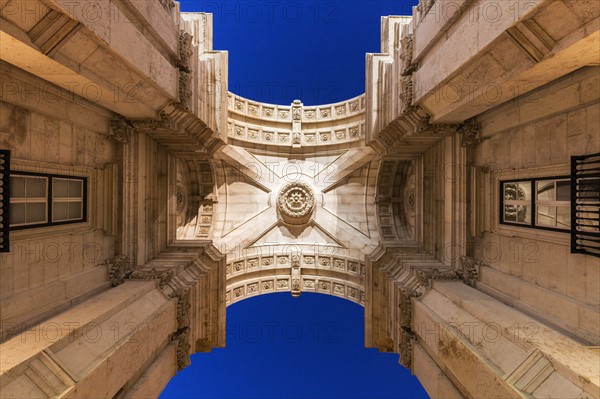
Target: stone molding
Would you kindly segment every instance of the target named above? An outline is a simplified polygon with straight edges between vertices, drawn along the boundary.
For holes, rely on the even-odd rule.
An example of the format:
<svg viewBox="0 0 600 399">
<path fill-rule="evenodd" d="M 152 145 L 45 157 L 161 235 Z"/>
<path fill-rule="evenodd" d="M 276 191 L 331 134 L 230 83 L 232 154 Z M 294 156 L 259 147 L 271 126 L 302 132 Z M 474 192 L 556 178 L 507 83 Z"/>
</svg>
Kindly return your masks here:
<svg viewBox="0 0 600 399">
<path fill-rule="evenodd" d="M 461 270 L 456 270 L 445 266 L 439 262 L 430 254 L 423 250 L 418 246 L 388 247 L 377 261 L 372 262 L 373 271 L 383 271 L 388 279 L 392 282 L 398 293 L 398 329 L 396 337 L 398 338 L 397 346 L 401 364 L 405 367 L 411 369 L 412 365 L 412 355 L 413 341 L 417 338 L 412 326 L 412 301 L 418 299 L 427 293 L 432 287 L 434 281 L 463 281 L 466 285 L 474 286 L 479 276 L 479 268 L 484 264 L 473 258 L 465 256 L 461 258 Z"/>
</svg>

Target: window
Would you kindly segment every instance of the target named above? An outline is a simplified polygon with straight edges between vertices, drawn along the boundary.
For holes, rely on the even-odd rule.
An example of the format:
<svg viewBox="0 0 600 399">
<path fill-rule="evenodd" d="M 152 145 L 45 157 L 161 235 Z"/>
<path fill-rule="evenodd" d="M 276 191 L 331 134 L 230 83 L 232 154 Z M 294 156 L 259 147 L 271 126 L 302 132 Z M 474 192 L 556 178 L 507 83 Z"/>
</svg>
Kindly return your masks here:
<svg viewBox="0 0 600 399">
<path fill-rule="evenodd" d="M 80 222 L 85 221 L 85 201 L 86 179 L 82 177 L 77 177 L 35 174 L 23 172 L 13 172 L 10 176 L 10 208 L 9 218 L 10 228 L 14 229 Z"/>
<path fill-rule="evenodd" d="M 502 195 L 501 202 L 501 222 L 505 224 L 511 224 L 523 226 L 564 231 L 570 231 L 571 226 L 570 177 L 561 177 L 557 178 L 545 178 L 500 182 Z"/>
</svg>

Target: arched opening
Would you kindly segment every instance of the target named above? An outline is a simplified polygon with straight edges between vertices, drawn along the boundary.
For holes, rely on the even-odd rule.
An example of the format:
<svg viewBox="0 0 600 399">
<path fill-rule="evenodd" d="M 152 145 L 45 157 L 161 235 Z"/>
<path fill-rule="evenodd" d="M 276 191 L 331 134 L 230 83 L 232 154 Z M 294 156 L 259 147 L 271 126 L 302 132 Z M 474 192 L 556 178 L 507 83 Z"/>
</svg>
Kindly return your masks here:
<svg viewBox="0 0 600 399">
<path fill-rule="evenodd" d="M 227 312 L 227 346 L 223 349 L 215 349 L 210 353 L 200 353 L 192 355 L 192 364 L 177 374 L 162 393 L 161 398 L 308 398 L 312 397 L 329 398 L 428 398 L 419 381 L 406 369 L 398 364 L 398 355 L 393 353 L 381 353 L 374 349 L 364 349 L 364 319 L 363 308 L 359 305 L 335 296 L 304 293 L 298 298 L 294 298 L 288 293 L 276 293 L 252 297 L 229 306 Z"/>
</svg>

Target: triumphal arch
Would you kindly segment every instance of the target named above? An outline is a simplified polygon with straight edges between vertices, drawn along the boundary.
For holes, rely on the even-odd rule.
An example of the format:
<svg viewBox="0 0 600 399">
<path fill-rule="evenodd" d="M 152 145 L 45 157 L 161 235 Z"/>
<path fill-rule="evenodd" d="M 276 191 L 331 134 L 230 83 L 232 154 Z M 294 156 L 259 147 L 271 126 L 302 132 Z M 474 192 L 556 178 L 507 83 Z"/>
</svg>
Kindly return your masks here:
<svg viewBox="0 0 600 399">
<path fill-rule="evenodd" d="M 227 52 L 212 49 L 212 15 L 182 12 L 173 0 L 138 1 L 4 0 L 0 2 L 0 202 L 1 300 L 0 389 L 2 398 L 146 398 L 158 396 L 171 377 L 189 364 L 190 354 L 225 346 L 225 306 L 260 294 L 317 292 L 341 297 L 365 307 L 365 346 L 398 353 L 402 365 L 413 371 L 432 398 L 600 398 L 600 263 L 599 252 L 600 88 L 600 4 L 593 0 L 421 0 L 412 15 L 381 18 L 381 52 L 366 55 L 366 93 L 341 103 L 305 106 L 300 99 L 286 106 L 255 102 L 227 90 Z"/>
</svg>

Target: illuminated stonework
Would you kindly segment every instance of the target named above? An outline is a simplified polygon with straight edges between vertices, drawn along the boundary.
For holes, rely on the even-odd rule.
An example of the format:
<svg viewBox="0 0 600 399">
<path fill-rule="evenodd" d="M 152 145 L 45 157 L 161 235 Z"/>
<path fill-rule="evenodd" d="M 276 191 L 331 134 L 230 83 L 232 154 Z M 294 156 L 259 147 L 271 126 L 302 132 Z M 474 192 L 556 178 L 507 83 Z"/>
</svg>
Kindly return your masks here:
<svg viewBox="0 0 600 399">
<path fill-rule="evenodd" d="M 284 219 L 294 224 L 301 224 L 306 223 L 309 219 L 315 206 L 315 202 L 313 190 L 306 183 L 298 182 L 292 182 L 283 186 L 279 193 L 277 202 L 279 211 Z"/>
</svg>

